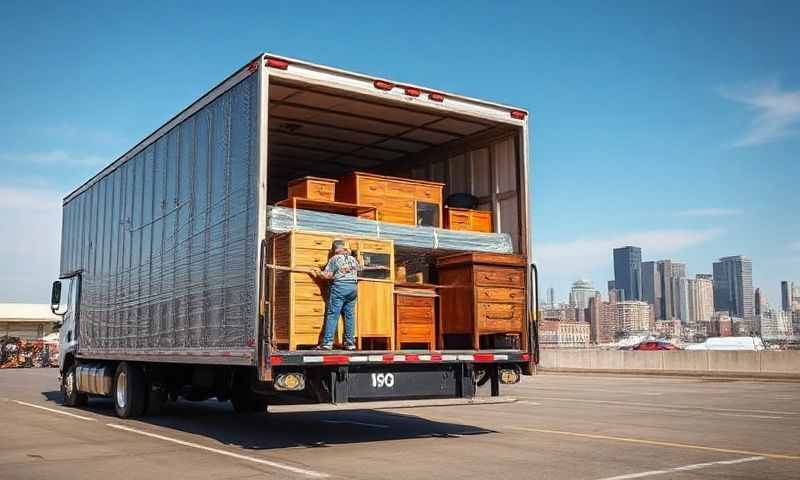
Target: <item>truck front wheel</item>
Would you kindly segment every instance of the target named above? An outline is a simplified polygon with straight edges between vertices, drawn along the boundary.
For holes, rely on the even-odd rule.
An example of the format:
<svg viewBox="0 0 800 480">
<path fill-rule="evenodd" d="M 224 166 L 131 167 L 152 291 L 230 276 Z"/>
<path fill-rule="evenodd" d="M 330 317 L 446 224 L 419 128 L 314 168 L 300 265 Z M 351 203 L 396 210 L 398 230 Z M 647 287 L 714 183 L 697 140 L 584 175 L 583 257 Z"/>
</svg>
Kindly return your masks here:
<svg viewBox="0 0 800 480">
<path fill-rule="evenodd" d="M 71 407 L 76 407 L 85 406 L 88 401 L 88 394 L 79 392 L 77 386 L 77 378 L 76 374 L 77 366 L 74 364 L 67 369 L 66 373 L 62 376 L 61 385 L 61 389 L 64 396 L 64 405 Z"/>
<path fill-rule="evenodd" d="M 144 412 L 146 405 L 146 382 L 144 374 L 138 366 L 125 362 L 121 362 L 117 367 L 114 379 L 114 388 L 113 397 L 116 414 L 121 418 L 133 418 L 141 416 Z"/>
</svg>

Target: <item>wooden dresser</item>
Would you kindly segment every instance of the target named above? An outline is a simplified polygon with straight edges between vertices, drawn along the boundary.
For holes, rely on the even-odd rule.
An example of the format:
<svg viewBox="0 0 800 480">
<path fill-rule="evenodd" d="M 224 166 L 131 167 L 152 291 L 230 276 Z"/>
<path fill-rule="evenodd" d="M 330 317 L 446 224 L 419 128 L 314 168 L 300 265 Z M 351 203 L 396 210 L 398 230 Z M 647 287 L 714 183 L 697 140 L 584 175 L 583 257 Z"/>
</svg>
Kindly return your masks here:
<svg viewBox="0 0 800 480">
<path fill-rule="evenodd" d="M 489 233 L 493 232 L 492 225 L 492 216 L 491 212 L 487 211 L 457 208 L 445 207 L 445 228 L 452 230 L 471 231 Z"/>
<path fill-rule="evenodd" d="M 271 270 L 272 288 L 270 295 L 273 313 L 273 343 L 280 348 L 296 350 L 300 347 L 307 348 L 318 344 L 324 324 L 328 281 L 315 279 L 310 274 L 276 269 Z M 358 283 L 359 300 L 356 309 L 356 335 L 359 346 L 363 338 L 382 337 L 391 349 L 394 340 L 393 267 L 386 278 L 359 278 Z M 331 245 L 336 236 L 322 233 L 290 232 L 274 236 L 272 244 L 271 263 L 281 267 L 304 269 L 315 267 L 323 269 L 331 255 Z M 362 262 L 377 264 L 384 261 L 393 266 L 394 258 L 394 248 L 391 240 L 362 240 L 343 237 L 350 249 L 357 252 Z M 343 331 L 343 321 L 340 317 L 336 341 L 341 344 Z"/>
<path fill-rule="evenodd" d="M 481 253 L 466 253 L 442 257 L 437 260 L 438 283 L 444 287 L 440 291 L 440 348 L 482 348 L 481 337 L 497 334 L 510 334 L 522 336 L 525 330 L 526 288 L 526 261 L 524 257 L 516 255 Z M 488 343 L 491 338 L 484 338 L 484 343 Z"/>
<path fill-rule="evenodd" d="M 375 206 L 378 210 L 378 217 L 380 221 L 409 225 L 442 226 L 442 195 L 444 183 L 425 181 L 378 175 L 361 172 L 354 172 L 340 180 L 336 190 L 336 200 L 366 206 Z"/>
<path fill-rule="evenodd" d="M 337 180 L 317 177 L 306 176 L 298 179 L 293 180 L 288 183 L 288 199 L 298 197 L 313 200 L 330 201 L 334 201 L 335 197 L 335 191 Z"/>
<path fill-rule="evenodd" d="M 395 284 L 395 309 L 396 335 L 396 346 L 401 349 L 417 346 L 422 349 L 434 350 L 436 346 L 436 300 L 438 296 L 436 292 L 436 286 L 424 284 Z"/>
</svg>

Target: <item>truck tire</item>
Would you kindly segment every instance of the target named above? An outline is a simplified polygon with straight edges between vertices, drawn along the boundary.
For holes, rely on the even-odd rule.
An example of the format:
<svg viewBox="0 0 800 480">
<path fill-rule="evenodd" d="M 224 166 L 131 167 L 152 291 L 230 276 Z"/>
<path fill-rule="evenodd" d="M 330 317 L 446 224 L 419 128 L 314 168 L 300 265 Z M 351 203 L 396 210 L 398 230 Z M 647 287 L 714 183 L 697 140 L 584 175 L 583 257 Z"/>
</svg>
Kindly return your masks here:
<svg viewBox="0 0 800 480">
<path fill-rule="evenodd" d="M 78 391 L 76 372 L 77 366 L 74 364 L 68 368 L 66 373 L 62 376 L 61 389 L 64 396 L 64 400 L 63 402 L 65 406 L 76 407 L 85 406 L 88 401 L 88 395 Z"/>
<path fill-rule="evenodd" d="M 146 379 L 140 367 L 126 362 L 121 362 L 118 366 L 114 378 L 114 387 L 113 396 L 115 411 L 120 418 L 133 418 L 141 416 L 144 412 L 146 405 Z"/>
<path fill-rule="evenodd" d="M 267 404 L 266 400 L 256 395 L 250 387 L 250 372 L 246 370 L 239 370 L 235 373 L 231 393 L 230 400 L 236 413 L 266 413 Z"/>
</svg>

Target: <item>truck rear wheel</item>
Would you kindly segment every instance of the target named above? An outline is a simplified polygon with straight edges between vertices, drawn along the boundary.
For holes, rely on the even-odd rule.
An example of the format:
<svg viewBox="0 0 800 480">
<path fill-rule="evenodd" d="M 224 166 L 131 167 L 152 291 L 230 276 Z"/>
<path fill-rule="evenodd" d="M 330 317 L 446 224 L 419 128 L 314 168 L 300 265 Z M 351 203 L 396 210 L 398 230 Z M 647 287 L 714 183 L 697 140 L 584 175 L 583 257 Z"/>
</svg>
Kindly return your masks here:
<svg viewBox="0 0 800 480">
<path fill-rule="evenodd" d="M 120 418 L 132 418 L 141 416 L 144 412 L 146 405 L 146 383 L 144 374 L 138 366 L 125 362 L 121 362 L 117 368 L 114 379 L 114 389 L 113 396 L 115 411 Z"/>
<path fill-rule="evenodd" d="M 61 389 L 64 396 L 64 406 L 75 407 L 85 406 L 88 401 L 88 395 L 78 391 L 76 373 L 77 365 L 73 364 L 67 369 L 66 373 L 62 376 L 61 385 Z"/>
</svg>

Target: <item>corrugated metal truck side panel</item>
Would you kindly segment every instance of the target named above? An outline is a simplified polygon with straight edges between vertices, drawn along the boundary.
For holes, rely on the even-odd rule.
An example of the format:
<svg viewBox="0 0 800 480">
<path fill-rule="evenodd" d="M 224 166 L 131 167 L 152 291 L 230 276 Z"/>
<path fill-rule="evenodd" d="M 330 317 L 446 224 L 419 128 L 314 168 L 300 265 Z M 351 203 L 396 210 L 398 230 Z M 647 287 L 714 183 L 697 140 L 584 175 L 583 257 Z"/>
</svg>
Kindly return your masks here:
<svg viewBox="0 0 800 480">
<path fill-rule="evenodd" d="M 174 126 L 144 148 L 68 199 L 64 206 L 61 275 L 82 270 L 80 355 L 129 352 L 134 353 L 160 352 L 166 354 L 247 348 L 253 345 L 256 299 L 258 288 L 256 281 L 258 194 L 258 73 L 253 73 Z"/>
</svg>

